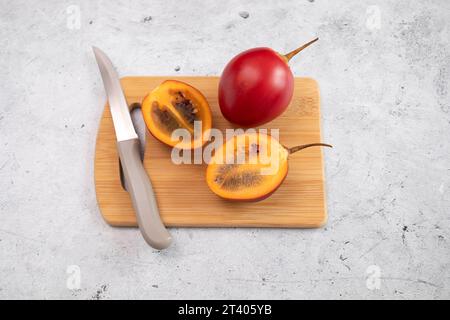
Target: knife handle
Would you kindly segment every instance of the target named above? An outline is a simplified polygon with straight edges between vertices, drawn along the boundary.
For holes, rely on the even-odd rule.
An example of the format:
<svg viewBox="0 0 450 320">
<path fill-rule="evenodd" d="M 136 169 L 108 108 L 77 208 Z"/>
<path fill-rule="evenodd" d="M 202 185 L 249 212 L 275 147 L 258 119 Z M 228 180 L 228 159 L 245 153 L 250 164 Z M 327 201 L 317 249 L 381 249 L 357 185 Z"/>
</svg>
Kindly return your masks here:
<svg viewBox="0 0 450 320">
<path fill-rule="evenodd" d="M 127 188 L 130 195 L 137 219 L 139 228 L 146 242 L 155 249 L 165 249 L 171 244 L 172 238 L 170 234 L 165 227 L 161 220 L 154 192 L 149 178 L 145 170 L 140 157 L 139 143 L 139 139 L 129 139 L 131 140 L 118 141 L 117 146 L 121 163 L 127 184 Z"/>
</svg>

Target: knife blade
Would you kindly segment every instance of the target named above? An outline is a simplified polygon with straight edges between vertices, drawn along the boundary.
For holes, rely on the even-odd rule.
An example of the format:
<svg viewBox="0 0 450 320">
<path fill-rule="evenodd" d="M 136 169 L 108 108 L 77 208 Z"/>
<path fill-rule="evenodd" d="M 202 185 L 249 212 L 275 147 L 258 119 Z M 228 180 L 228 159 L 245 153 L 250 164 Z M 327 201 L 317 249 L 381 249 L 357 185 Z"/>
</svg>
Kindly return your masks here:
<svg viewBox="0 0 450 320">
<path fill-rule="evenodd" d="M 129 192 L 136 215 L 139 228 L 146 242 L 155 249 L 162 249 L 166 248 L 171 244 L 172 238 L 162 222 L 153 189 L 140 157 L 139 142 L 122 89 L 118 75 L 114 68 L 113 64 L 105 53 L 96 47 L 93 47 L 94 54 L 98 65 L 105 89 L 109 104 L 117 140 L 117 146 L 120 160 L 127 183 L 127 191 Z"/>
</svg>

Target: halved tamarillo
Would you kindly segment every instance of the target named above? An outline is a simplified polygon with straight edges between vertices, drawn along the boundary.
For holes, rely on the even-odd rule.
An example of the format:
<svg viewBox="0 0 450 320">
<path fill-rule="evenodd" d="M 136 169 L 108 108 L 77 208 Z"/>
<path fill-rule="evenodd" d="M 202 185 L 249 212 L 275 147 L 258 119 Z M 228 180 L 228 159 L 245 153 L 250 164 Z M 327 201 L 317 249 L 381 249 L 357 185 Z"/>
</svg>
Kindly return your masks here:
<svg viewBox="0 0 450 320">
<path fill-rule="evenodd" d="M 143 100 L 141 109 L 145 123 L 150 132 L 155 138 L 168 145 L 173 147 L 177 146 L 181 149 L 191 149 L 200 147 L 210 138 L 204 135 L 212 127 L 212 114 L 208 103 L 206 99 L 200 91 L 186 83 L 174 80 L 166 80 L 147 95 Z M 190 134 L 191 139 L 186 141 L 182 141 L 172 138 L 172 134 L 175 129 L 187 129 Z M 201 134 L 194 134 L 194 123 L 201 120 Z"/>
<path fill-rule="evenodd" d="M 287 175 L 288 171 L 288 159 L 290 155 L 300 150 L 314 146 L 324 146 L 331 147 L 331 145 L 319 143 L 307 144 L 288 148 L 279 143 L 277 139 L 265 134 L 256 133 L 246 133 L 234 136 L 217 149 L 207 168 L 206 177 L 207 184 L 212 191 L 219 196 L 225 199 L 240 201 L 257 201 L 265 199 L 269 196 L 280 186 Z"/>
</svg>

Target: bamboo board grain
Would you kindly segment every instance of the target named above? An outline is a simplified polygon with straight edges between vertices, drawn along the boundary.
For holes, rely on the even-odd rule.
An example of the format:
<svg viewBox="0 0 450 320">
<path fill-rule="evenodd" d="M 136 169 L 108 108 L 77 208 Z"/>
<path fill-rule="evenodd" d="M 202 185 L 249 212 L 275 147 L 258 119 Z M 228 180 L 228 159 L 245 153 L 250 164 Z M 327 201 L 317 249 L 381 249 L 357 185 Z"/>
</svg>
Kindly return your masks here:
<svg viewBox="0 0 450 320">
<path fill-rule="evenodd" d="M 324 183 L 323 157 L 321 148 L 306 149 L 294 155 L 290 158 L 288 175 L 281 187 L 270 197 L 260 202 L 252 203 L 239 203 L 222 200 L 210 191 L 205 182 L 206 165 L 176 165 L 171 162 L 170 155 L 171 149 L 157 141 L 147 131 L 146 136 L 146 151 L 143 162 L 153 184 L 163 222 L 168 226 L 199 227 L 266 227 L 311 228 L 323 226 L 327 218 Z M 121 186 L 115 135 L 109 108 L 106 104 L 100 123 L 96 144 L 95 163 L 95 182 L 97 198 L 100 210 L 107 223 L 114 226 L 136 226 L 136 219 L 128 193 Z M 294 96 L 288 109 L 283 115 L 272 122 L 262 127 L 270 129 L 277 127 L 280 131 L 280 142 L 287 146 L 291 146 L 321 141 L 320 118 L 320 104 L 318 86 L 315 80 L 307 78 L 295 78 Z M 213 126 L 222 130 L 233 127 L 221 116 L 217 97 L 219 77 L 169 77 L 186 82 L 200 90 L 205 96 L 210 104 L 213 114 Z M 168 77 L 126 77 L 121 80 L 128 104 L 140 103 L 144 96 Z"/>
</svg>

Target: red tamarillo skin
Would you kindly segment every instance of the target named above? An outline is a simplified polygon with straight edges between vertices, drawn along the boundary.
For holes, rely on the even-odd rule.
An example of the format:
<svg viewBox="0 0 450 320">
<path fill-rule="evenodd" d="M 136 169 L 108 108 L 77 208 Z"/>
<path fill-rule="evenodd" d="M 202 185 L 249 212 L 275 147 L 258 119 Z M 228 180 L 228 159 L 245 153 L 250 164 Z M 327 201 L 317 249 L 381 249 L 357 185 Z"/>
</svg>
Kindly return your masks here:
<svg viewBox="0 0 450 320">
<path fill-rule="evenodd" d="M 288 61 L 299 52 L 319 39 L 315 39 L 306 44 L 283 56 L 272 49 L 263 47 L 259 48 L 254 48 L 243 52 L 234 57 L 226 66 L 222 74 L 219 85 L 219 103 L 222 114 L 230 122 L 243 127 L 255 127 L 266 123 L 276 118 L 284 112 L 292 99 L 294 86 L 294 78 L 289 66 Z"/>
<path fill-rule="evenodd" d="M 219 86 L 219 101 L 221 112 L 227 120 L 235 124 L 246 127 L 261 125 L 274 119 L 284 112 L 291 100 L 293 94 L 294 80 L 293 75 L 288 65 L 279 54 L 269 48 L 255 48 L 243 52 L 232 59 L 226 67 L 222 75 Z"/>
</svg>

